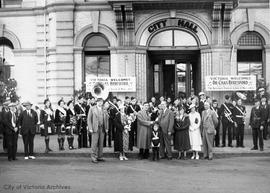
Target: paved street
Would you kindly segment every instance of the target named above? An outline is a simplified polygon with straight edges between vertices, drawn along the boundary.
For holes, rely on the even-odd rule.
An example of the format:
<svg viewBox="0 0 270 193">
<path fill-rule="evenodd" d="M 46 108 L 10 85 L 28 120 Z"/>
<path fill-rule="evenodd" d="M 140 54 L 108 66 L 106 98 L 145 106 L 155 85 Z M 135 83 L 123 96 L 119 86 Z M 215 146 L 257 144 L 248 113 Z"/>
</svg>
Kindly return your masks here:
<svg viewBox="0 0 270 193">
<path fill-rule="evenodd" d="M 16 192 L 25 193 L 68 192 L 106 193 L 104 192 L 117 193 L 137 192 L 144 193 L 152 192 L 161 193 L 167 192 L 174 193 L 205 193 L 269 193 L 270 187 L 269 181 L 270 177 L 270 157 L 240 157 L 228 156 L 225 158 L 219 159 L 215 159 L 211 161 L 205 160 L 171 160 L 173 161 L 162 160 L 158 162 L 154 162 L 146 160 L 142 161 L 133 159 L 125 162 L 121 162 L 116 159 L 110 158 L 106 159 L 106 162 L 96 164 L 90 163 L 89 158 L 85 157 L 40 157 L 36 160 L 24 160 L 20 157 L 18 161 L 14 162 L 8 162 L 5 157 L 0 157 L 0 193 L 11 193 Z"/>
</svg>

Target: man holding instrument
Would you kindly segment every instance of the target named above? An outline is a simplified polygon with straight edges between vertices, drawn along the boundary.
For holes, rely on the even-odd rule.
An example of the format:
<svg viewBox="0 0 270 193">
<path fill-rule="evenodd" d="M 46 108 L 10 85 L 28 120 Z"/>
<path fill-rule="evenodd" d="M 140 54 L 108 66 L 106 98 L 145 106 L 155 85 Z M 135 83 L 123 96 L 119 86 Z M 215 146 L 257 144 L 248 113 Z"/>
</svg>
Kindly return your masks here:
<svg viewBox="0 0 270 193">
<path fill-rule="evenodd" d="M 232 118 L 232 112 L 234 107 L 230 101 L 230 97 L 229 95 L 225 95 L 225 103 L 221 105 L 221 106 L 220 110 L 222 119 L 221 118 L 222 126 L 222 147 L 225 147 L 226 145 L 226 133 L 228 133 L 228 145 L 229 147 L 233 147 L 232 144 L 232 131 L 234 122 Z"/>
</svg>

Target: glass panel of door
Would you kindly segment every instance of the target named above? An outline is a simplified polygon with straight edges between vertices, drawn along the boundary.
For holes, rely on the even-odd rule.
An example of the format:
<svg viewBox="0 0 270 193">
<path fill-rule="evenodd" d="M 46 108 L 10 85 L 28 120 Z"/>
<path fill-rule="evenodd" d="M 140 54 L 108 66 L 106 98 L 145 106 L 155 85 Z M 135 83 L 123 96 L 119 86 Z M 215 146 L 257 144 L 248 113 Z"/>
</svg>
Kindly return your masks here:
<svg viewBox="0 0 270 193">
<path fill-rule="evenodd" d="M 167 98 L 170 97 L 174 99 L 175 98 L 185 96 L 189 96 L 193 91 L 194 93 L 193 80 L 193 73 L 192 64 L 189 62 L 184 62 L 186 63 L 175 61 L 177 60 L 164 60 L 160 63 L 154 65 L 154 96 L 161 96 L 161 95 Z"/>
</svg>

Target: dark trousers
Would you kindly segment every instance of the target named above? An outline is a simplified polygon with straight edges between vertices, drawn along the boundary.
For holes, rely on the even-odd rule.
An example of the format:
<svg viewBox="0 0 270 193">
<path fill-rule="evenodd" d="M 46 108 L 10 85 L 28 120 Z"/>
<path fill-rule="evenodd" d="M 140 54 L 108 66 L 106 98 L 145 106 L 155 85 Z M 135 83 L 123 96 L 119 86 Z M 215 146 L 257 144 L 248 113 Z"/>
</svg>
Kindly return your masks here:
<svg viewBox="0 0 270 193">
<path fill-rule="evenodd" d="M 137 123 L 135 120 L 131 125 L 131 131 L 129 133 L 129 150 L 133 151 L 133 146 L 136 146 L 135 142 L 136 142 L 137 125 Z"/>
<path fill-rule="evenodd" d="M 29 156 L 33 156 L 34 142 L 34 138 L 35 134 L 31 134 L 30 132 L 27 133 L 22 135 L 23 138 L 24 148 L 25 157 Z"/>
<path fill-rule="evenodd" d="M 87 132 L 86 128 L 82 128 L 78 136 L 78 147 L 80 148 L 87 147 Z"/>
<path fill-rule="evenodd" d="M 240 147 L 244 146 L 243 142 L 244 138 L 244 124 L 238 124 L 236 128 L 236 145 L 237 147 L 242 146 Z"/>
<path fill-rule="evenodd" d="M 8 147 L 7 142 L 7 136 L 6 132 L 3 132 L 3 149 L 6 150 L 7 150 Z"/>
<path fill-rule="evenodd" d="M 268 123 L 266 123 L 265 125 L 264 123 L 263 135 L 263 139 L 267 139 L 268 131 Z"/>
<path fill-rule="evenodd" d="M 253 142 L 255 150 L 256 149 L 258 149 L 258 138 L 259 140 L 259 144 L 260 148 L 263 148 L 264 144 L 263 143 L 263 131 L 259 129 L 261 128 L 252 128 Z"/>
<path fill-rule="evenodd" d="M 9 134 L 7 134 L 6 138 L 7 136 L 8 155 L 8 159 L 14 159 L 16 158 L 17 148 L 18 133 L 13 132 Z"/>
<path fill-rule="evenodd" d="M 232 144 L 232 134 L 233 124 L 227 121 L 222 121 L 222 145 L 225 146 L 226 146 L 226 133 L 228 133 L 228 146 L 231 146 Z"/>
<path fill-rule="evenodd" d="M 158 160 L 159 160 L 159 147 L 152 147 L 152 151 L 153 155 L 152 159 L 153 161 Z"/>
<path fill-rule="evenodd" d="M 160 155 L 161 157 L 165 157 L 165 149 L 166 151 L 167 157 L 170 158 L 172 157 L 171 139 L 171 136 L 166 133 L 162 132 L 160 144 Z"/>
<path fill-rule="evenodd" d="M 109 123 L 108 136 L 107 134 L 108 138 L 108 146 L 111 147 L 112 145 L 112 141 L 114 140 L 115 134 L 115 127 L 112 119 L 109 119 Z"/>
<path fill-rule="evenodd" d="M 214 143 L 215 147 L 218 147 L 220 144 L 220 123 L 218 123 L 218 126 L 214 129 L 216 130 L 215 141 L 214 139 L 215 145 Z"/>
</svg>

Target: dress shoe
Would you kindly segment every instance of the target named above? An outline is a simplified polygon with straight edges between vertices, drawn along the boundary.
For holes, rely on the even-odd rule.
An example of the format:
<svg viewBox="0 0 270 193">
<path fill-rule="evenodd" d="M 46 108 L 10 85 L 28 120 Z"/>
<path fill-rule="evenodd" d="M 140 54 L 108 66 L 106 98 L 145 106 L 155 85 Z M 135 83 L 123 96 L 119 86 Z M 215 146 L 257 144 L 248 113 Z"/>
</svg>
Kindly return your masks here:
<svg viewBox="0 0 270 193">
<path fill-rule="evenodd" d="M 233 145 L 229 145 L 229 147 L 233 147 Z"/>
<path fill-rule="evenodd" d="M 36 157 L 34 156 L 29 156 L 29 159 L 36 159 Z"/>
<path fill-rule="evenodd" d="M 208 159 L 210 158 L 206 156 L 205 158 L 204 156 L 204 159 Z"/>
<path fill-rule="evenodd" d="M 260 151 L 264 151 L 264 149 L 262 148 L 260 148 Z"/>
<path fill-rule="evenodd" d="M 160 159 L 166 159 L 165 155 L 164 157 L 160 157 Z"/>
<path fill-rule="evenodd" d="M 17 158 L 13 158 L 14 161 L 19 160 Z"/>
<path fill-rule="evenodd" d="M 97 162 L 98 161 L 104 162 L 106 160 L 102 158 L 97 158 Z"/>
<path fill-rule="evenodd" d="M 123 156 L 123 159 L 126 161 L 128 161 L 128 158 L 125 156 Z"/>
<path fill-rule="evenodd" d="M 210 156 L 208 160 L 213 160 L 212 156 L 211 158 Z"/>
<path fill-rule="evenodd" d="M 30 158 L 27 156 L 23 158 L 26 160 L 28 160 Z"/>
<path fill-rule="evenodd" d="M 168 157 L 168 160 L 172 160 L 172 157 Z"/>
<path fill-rule="evenodd" d="M 12 159 L 10 158 L 8 158 L 8 161 L 12 161 Z"/>
<path fill-rule="evenodd" d="M 258 148 L 257 147 L 253 147 L 253 148 L 250 149 L 252 150 L 258 150 Z"/>
<path fill-rule="evenodd" d="M 223 147 L 227 147 L 224 145 L 220 146 Z"/>
<path fill-rule="evenodd" d="M 99 162 L 95 159 L 92 159 L 92 163 L 97 163 Z"/>
<path fill-rule="evenodd" d="M 239 147 L 244 148 L 246 147 L 243 145 Z"/>
</svg>

